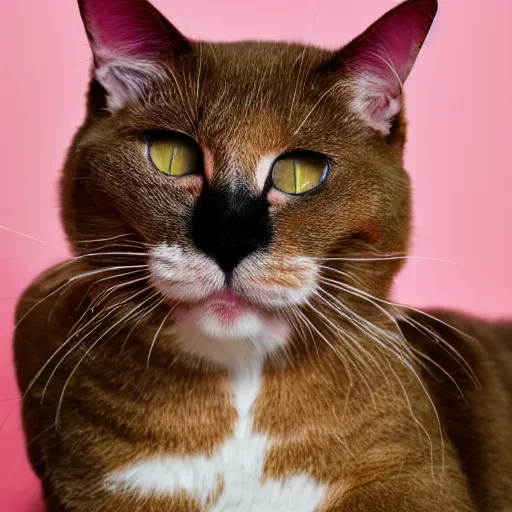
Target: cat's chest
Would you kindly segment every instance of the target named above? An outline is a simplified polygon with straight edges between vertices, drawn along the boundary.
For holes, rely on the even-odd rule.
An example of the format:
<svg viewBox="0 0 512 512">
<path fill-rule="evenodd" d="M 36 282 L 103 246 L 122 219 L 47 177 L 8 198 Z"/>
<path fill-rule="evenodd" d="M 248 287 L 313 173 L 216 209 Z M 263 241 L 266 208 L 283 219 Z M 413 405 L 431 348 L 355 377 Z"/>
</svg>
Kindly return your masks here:
<svg viewBox="0 0 512 512">
<path fill-rule="evenodd" d="M 272 447 L 272 441 L 266 435 L 256 432 L 253 427 L 253 406 L 261 389 L 261 374 L 256 370 L 232 377 L 232 398 L 237 411 L 237 419 L 233 431 L 211 455 L 174 456 L 170 454 L 141 459 L 107 476 L 105 483 L 110 492 L 132 491 L 146 498 L 150 496 L 169 497 L 183 493 L 201 504 L 203 510 L 214 512 L 233 512 L 242 510 L 246 512 L 282 511 L 313 512 L 322 501 L 327 487 L 305 473 L 284 475 L 279 479 L 270 477 L 264 472 L 266 455 Z"/>
</svg>

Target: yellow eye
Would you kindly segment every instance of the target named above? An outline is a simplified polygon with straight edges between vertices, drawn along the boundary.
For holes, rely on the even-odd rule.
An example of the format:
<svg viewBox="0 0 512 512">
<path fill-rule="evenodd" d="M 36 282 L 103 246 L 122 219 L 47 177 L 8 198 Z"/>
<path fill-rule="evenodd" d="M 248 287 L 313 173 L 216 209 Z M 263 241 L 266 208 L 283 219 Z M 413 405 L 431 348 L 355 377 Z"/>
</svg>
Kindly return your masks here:
<svg viewBox="0 0 512 512">
<path fill-rule="evenodd" d="M 148 142 L 148 153 L 151 160 L 156 167 L 164 174 L 178 177 L 187 175 L 197 173 L 201 170 L 202 158 L 202 154 L 198 145 L 193 141 L 183 136 L 177 135 L 168 135 L 160 138 L 154 138 Z"/>
<path fill-rule="evenodd" d="M 272 177 L 273 185 L 279 190 L 288 194 L 299 195 L 311 190 L 318 186 L 326 177 L 328 170 L 328 161 L 326 156 L 316 153 L 302 153 L 300 154 L 287 156 L 276 161 L 272 170 Z"/>
</svg>

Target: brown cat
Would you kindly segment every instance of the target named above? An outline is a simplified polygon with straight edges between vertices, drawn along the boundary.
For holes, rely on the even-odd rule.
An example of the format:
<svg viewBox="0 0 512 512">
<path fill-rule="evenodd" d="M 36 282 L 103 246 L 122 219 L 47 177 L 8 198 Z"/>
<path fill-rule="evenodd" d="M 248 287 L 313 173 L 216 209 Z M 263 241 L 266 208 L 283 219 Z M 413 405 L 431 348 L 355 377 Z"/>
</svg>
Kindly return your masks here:
<svg viewBox="0 0 512 512">
<path fill-rule="evenodd" d="M 410 217 L 410 187 L 402 164 L 405 133 L 401 91 L 438 8 L 436 0 L 409 0 L 389 12 L 337 53 L 295 44 L 244 42 L 231 45 L 190 42 L 145 0 L 82 0 L 79 4 L 94 55 L 95 69 L 89 92 L 87 117 L 70 148 L 62 179 L 62 216 L 75 258 L 46 272 L 25 293 L 18 307 L 15 352 L 29 457 L 42 483 L 48 511 L 354 512 L 359 511 L 511 511 L 512 503 L 512 326 L 490 324 L 444 312 L 423 313 L 396 306 L 386 298 L 407 251 Z"/>
</svg>

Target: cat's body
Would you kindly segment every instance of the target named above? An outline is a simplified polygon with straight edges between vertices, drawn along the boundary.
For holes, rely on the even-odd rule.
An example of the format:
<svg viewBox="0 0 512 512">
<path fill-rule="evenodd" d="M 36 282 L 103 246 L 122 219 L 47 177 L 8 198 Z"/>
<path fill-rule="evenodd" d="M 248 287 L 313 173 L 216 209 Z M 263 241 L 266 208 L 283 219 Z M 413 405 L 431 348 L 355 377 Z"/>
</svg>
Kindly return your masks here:
<svg viewBox="0 0 512 512">
<path fill-rule="evenodd" d="M 297 45 L 248 43 L 207 45 L 188 42 L 144 0 L 83 0 L 80 4 L 95 56 L 96 78 L 92 81 L 87 120 L 75 138 L 65 167 L 62 191 L 63 220 L 77 259 L 62 264 L 37 280 L 19 303 L 15 350 L 29 456 L 42 482 L 49 511 L 315 512 L 459 510 L 505 511 L 512 507 L 512 361 L 509 326 L 493 326 L 440 312 L 441 321 L 394 307 L 386 298 L 407 246 L 410 209 L 408 180 L 402 166 L 405 127 L 399 94 L 437 9 L 434 0 L 410 0 L 380 20 L 368 32 L 337 53 Z M 392 38 L 403 29 L 405 44 Z"/>
<path fill-rule="evenodd" d="M 393 358 L 378 360 L 382 367 L 362 374 L 352 367 L 349 376 L 342 360 L 329 347 L 295 355 L 295 369 L 255 368 L 253 372 L 216 374 L 178 365 L 164 343 L 155 349 L 148 368 L 145 361 L 156 327 L 133 333 L 122 350 L 119 344 L 107 344 L 97 357 L 86 358 L 67 389 L 58 418 L 59 428 L 53 427 L 66 378 L 85 352 L 77 351 L 53 377 L 41 403 L 42 391 L 52 372 L 49 366 L 23 407 L 31 462 L 42 481 L 50 511 L 243 511 L 251 512 L 276 511 L 412 511 L 443 510 L 508 511 L 512 505 L 511 485 L 512 459 L 510 455 L 512 411 L 512 352 L 508 346 L 512 325 L 494 325 L 438 311 L 436 316 L 480 340 L 479 344 L 434 320 L 417 319 L 451 343 L 473 368 L 481 386 L 477 386 L 448 351 L 404 323 L 403 327 L 409 341 L 434 361 L 425 372 L 418 369 L 426 389 Z M 83 290 L 79 289 L 58 305 L 58 294 L 39 311 L 32 325 L 19 328 L 16 350 L 21 388 L 26 389 L 31 378 L 55 351 L 79 316 Z M 29 290 L 19 308 L 19 318 L 36 302 L 88 267 L 71 263 L 52 270 Z M 439 415 L 439 421 L 425 393 L 429 393 Z M 447 377 L 436 365 L 444 367 L 454 380 Z M 127 333 L 121 332 L 117 340 L 125 341 Z"/>
</svg>

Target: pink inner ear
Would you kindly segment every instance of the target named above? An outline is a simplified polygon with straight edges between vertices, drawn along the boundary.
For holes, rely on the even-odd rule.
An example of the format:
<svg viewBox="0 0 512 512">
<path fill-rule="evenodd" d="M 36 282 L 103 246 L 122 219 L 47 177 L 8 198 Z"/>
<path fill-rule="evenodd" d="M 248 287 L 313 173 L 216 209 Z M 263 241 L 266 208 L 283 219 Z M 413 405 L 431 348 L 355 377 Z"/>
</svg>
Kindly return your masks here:
<svg viewBox="0 0 512 512">
<path fill-rule="evenodd" d="M 363 34 L 347 47 L 348 55 L 348 63 L 359 72 L 374 74 L 396 83 L 398 87 L 406 80 L 411 70 L 419 50 L 429 30 L 437 10 L 437 0 L 410 0 L 393 9 L 376 22 Z"/>
<path fill-rule="evenodd" d="M 101 54 L 114 55 L 135 58 L 148 58 L 153 59 L 167 55 L 172 48 L 185 39 L 147 0 L 81 0 L 81 4 L 84 21 L 95 51 Z"/>
</svg>

